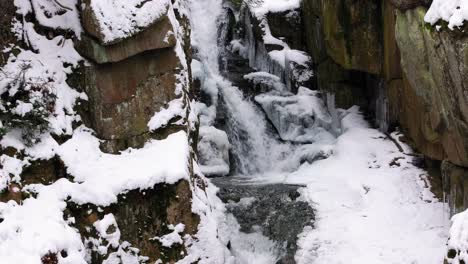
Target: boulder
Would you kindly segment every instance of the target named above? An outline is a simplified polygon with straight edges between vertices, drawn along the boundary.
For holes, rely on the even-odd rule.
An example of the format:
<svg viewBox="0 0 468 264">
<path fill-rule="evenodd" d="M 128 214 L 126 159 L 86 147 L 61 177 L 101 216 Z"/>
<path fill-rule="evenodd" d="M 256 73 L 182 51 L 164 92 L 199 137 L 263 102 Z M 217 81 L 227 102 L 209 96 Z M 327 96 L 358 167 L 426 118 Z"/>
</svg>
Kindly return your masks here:
<svg viewBox="0 0 468 264">
<path fill-rule="evenodd" d="M 96 39 L 103 45 L 111 45 L 138 34 L 162 20 L 167 19 L 167 15 L 170 2 L 166 0 L 133 2 L 124 2 L 108 3 L 108 6 L 98 2 L 101 0 L 83 0 L 81 4 L 81 15 L 82 25 L 86 33 Z"/>
</svg>

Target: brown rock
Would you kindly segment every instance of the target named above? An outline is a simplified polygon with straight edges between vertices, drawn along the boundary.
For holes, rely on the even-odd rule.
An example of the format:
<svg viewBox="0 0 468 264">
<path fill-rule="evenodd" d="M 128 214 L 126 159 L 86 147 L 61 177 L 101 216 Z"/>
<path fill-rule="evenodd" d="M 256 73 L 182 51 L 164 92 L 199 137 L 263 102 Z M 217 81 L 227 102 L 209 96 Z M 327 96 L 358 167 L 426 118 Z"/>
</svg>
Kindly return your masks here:
<svg viewBox="0 0 468 264">
<path fill-rule="evenodd" d="M 115 216 L 118 227 L 121 233 L 121 242 L 128 241 L 134 247 L 140 250 L 140 255 L 149 257 L 148 263 L 153 263 L 160 258 L 165 263 L 173 263 L 184 257 L 181 253 L 185 251 L 184 246 L 175 244 L 172 248 L 165 248 L 153 237 L 162 236 L 172 232 L 167 226 L 171 224 L 176 225 L 181 223 L 185 225 L 185 229 L 182 235 L 194 235 L 197 231 L 200 220 L 199 216 L 192 213 L 192 194 L 189 183 L 183 180 L 173 185 L 163 184 L 156 185 L 151 189 L 142 191 L 138 190 L 129 191 L 127 194 L 120 195 L 117 203 L 108 207 L 97 210 L 96 206 L 92 205 L 85 205 L 79 206 L 72 204 L 68 205 L 70 215 L 76 218 L 76 227 L 84 238 L 95 237 L 97 236 L 96 232 L 88 232 L 93 229 L 93 223 L 107 214 L 111 213 Z M 96 252 L 92 252 L 91 257 L 91 263 L 102 263 L 105 256 L 102 256 Z"/>
<path fill-rule="evenodd" d="M 424 23 L 425 8 L 420 7 L 413 10 L 409 10 L 404 13 L 397 11 L 396 38 L 402 55 L 401 57 L 402 67 L 408 79 L 408 83 L 412 88 L 417 100 L 420 104 L 420 110 L 421 114 L 419 119 L 413 119 L 411 122 L 420 124 L 421 136 L 430 142 L 441 142 L 445 156 L 449 161 L 457 165 L 468 167 L 468 85 L 468 34 L 455 34 L 447 29 L 437 31 Z M 418 145 L 422 150 L 425 146 Z M 407 104 L 415 103 L 411 101 Z M 422 152 L 429 156 L 427 152 Z"/>
<path fill-rule="evenodd" d="M 173 49 L 161 49 L 138 55 L 117 63 L 90 66 L 85 69 L 86 85 L 85 89 L 89 97 L 88 116 L 89 124 L 97 133 L 100 138 L 107 140 L 125 140 L 132 146 L 142 145 L 147 138 L 143 135 L 149 132 L 147 125 L 152 116 L 169 102 L 175 98 L 176 78 L 177 68 L 180 62 Z M 116 150 L 107 150 L 113 152 Z"/>
</svg>

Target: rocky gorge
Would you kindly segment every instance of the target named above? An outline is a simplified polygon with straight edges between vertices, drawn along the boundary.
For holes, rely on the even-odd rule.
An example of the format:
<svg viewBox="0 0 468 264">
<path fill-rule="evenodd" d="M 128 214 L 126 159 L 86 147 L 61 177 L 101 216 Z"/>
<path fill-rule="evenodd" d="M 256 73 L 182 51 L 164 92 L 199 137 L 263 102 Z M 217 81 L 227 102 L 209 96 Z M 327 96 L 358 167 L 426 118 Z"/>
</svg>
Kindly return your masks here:
<svg viewBox="0 0 468 264">
<path fill-rule="evenodd" d="M 0 179 L 0 263 L 125 263 L 319 263 L 464 263 L 468 261 L 463 217 L 468 206 L 468 114 L 468 39 L 465 22 L 454 27 L 446 18 L 428 22 L 426 17 L 439 1 L 417 0 L 280 0 L 249 1 L 219 0 L 10 0 L 0 2 L 0 49 L 1 134 Z M 461 2 L 457 9 L 467 8 Z"/>
</svg>

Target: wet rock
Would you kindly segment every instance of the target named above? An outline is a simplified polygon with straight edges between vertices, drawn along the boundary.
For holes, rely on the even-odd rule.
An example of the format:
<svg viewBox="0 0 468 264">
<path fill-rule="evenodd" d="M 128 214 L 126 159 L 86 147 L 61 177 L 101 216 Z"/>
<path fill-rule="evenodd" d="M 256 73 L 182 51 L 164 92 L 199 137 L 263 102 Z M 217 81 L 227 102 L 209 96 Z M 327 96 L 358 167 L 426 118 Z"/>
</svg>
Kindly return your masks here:
<svg viewBox="0 0 468 264">
<path fill-rule="evenodd" d="M 290 10 L 285 12 L 273 13 L 267 13 L 267 19 L 272 35 L 278 38 L 284 40 L 292 49 L 303 50 L 304 46 L 303 34 L 297 34 L 296 30 L 302 27 L 301 10 L 299 9 L 297 10 Z"/>
<path fill-rule="evenodd" d="M 282 184 L 274 185 L 264 185 L 246 184 L 238 181 L 234 178 L 218 178 L 213 181 L 220 189 L 218 195 L 224 202 L 228 203 L 228 211 L 234 215 L 241 227 L 241 232 L 250 233 L 256 232 L 260 229 L 262 234 L 283 246 L 283 254 L 278 263 L 294 263 L 294 255 L 297 249 L 297 237 L 303 230 L 307 226 L 313 226 L 314 217 L 314 213 L 309 204 L 298 200 L 299 195 L 298 190 L 301 186 L 287 185 Z"/>
</svg>

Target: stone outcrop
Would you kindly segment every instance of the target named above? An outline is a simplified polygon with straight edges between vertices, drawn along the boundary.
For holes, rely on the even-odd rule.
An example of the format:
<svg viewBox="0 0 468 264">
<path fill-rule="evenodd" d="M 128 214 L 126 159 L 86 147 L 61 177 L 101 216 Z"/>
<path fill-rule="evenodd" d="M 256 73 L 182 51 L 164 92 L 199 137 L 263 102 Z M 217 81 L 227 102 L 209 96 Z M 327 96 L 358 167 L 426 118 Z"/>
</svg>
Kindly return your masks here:
<svg viewBox="0 0 468 264">
<path fill-rule="evenodd" d="M 93 19 L 88 0 L 83 2 L 82 19 L 84 31 L 79 40 L 75 39 L 75 47 L 88 61 L 70 75 L 67 82 L 75 89 L 86 92 L 89 100 L 80 102 L 77 110 L 86 126 L 93 129 L 102 141 L 102 149 L 109 153 L 116 153 L 130 147 L 137 148 L 142 147 L 149 138 L 164 139 L 170 134 L 181 130 L 189 131 L 185 122 L 172 123 L 156 131 L 149 131 L 148 122 L 154 114 L 167 106 L 169 102 L 177 98 L 188 97 L 188 87 L 177 91 L 178 80 L 176 75 L 181 74 L 183 63 L 190 65 L 190 32 L 186 18 L 176 17 L 185 29 L 185 33 L 183 46 L 187 54 L 187 62 L 181 61 L 174 51 L 176 40 L 173 27 L 167 15 L 136 34 L 110 43 L 103 44 L 97 25 Z M 121 242 L 128 241 L 130 247 L 138 249 L 138 255 L 148 257 L 148 263 L 156 263 L 159 259 L 165 263 L 174 263 L 186 255 L 185 245 L 177 244 L 170 248 L 164 247 L 160 241 L 151 238 L 171 233 L 169 225 L 185 224 L 183 235 L 194 235 L 197 231 L 200 217 L 192 213 L 192 185 L 187 179 L 174 184 L 158 184 L 146 191 L 130 190 L 125 194 L 119 195 L 117 203 L 104 208 L 98 208 L 92 204 L 79 205 L 68 202 L 63 215 L 75 218 L 74 226 L 79 230 L 86 247 L 90 250 L 90 263 L 102 263 L 111 253 L 116 252 L 118 248 L 110 248 L 106 254 L 100 254 L 98 250 L 88 243 L 90 238 L 98 238 L 93 224 L 107 214 L 111 213 L 115 216 L 118 227 L 121 233 Z M 73 181 L 64 164 L 57 156 L 49 160 L 30 161 L 21 174 L 21 183 L 12 183 L 7 190 L 0 192 L 0 202 L 15 201 L 19 203 L 30 197 L 30 193 L 21 191 L 26 184 L 41 184 L 48 185 L 64 178 Z M 15 16 L 16 9 L 11 1 L 1 1 L 2 15 L 0 19 L 0 50 L 13 43 L 21 45 L 10 29 L 12 20 Z M 42 257 L 42 263 L 57 263 L 60 255 L 65 256 L 67 252 L 53 252 Z M 22 153 L 11 148 L 1 149 L 0 154 L 22 158 Z M 0 54 L 0 67 L 4 64 L 9 54 Z M 63 143 L 68 137 L 60 138 L 56 136 L 57 141 Z M 50 36 L 64 34 L 59 29 Z M 191 168 L 187 168 L 191 176 L 195 177 Z M 188 118 L 184 115 L 173 122 Z M 32 15 L 28 20 L 37 23 Z"/>
<path fill-rule="evenodd" d="M 93 11 L 88 3 L 84 5 L 82 18 L 85 31 L 76 45 L 79 52 L 90 61 L 89 65 L 85 66 L 82 80 L 80 84 L 89 96 L 89 101 L 81 107 L 85 123 L 96 131 L 99 138 L 103 139 L 102 149 L 107 152 L 115 153 L 129 147 L 141 147 L 151 135 L 147 125 L 154 113 L 166 107 L 169 102 L 181 96 L 176 94 L 176 76 L 181 68 L 180 62 L 173 48 L 176 43 L 173 27 L 167 15 L 164 16 L 144 30 L 125 39 L 120 39 L 110 43 L 104 43 Z"/>
<path fill-rule="evenodd" d="M 161 49 L 138 55 L 117 63 L 87 66 L 85 70 L 85 90 L 89 97 L 89 125 L 95 129 L 100 138 L 109 141 L 104 149 L 111 152 L 115 152 L 123 148 L 143 146 L 145 135 L 149 133 L 147 125 L 154 113 L 165 107 L 167 103 L 176 98 L 175 92 L 177 67 L 179 62 L 174 51 L 170 49 Z"/>
</svg>

